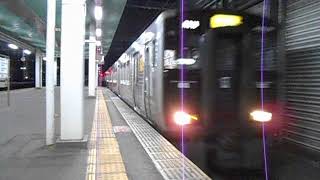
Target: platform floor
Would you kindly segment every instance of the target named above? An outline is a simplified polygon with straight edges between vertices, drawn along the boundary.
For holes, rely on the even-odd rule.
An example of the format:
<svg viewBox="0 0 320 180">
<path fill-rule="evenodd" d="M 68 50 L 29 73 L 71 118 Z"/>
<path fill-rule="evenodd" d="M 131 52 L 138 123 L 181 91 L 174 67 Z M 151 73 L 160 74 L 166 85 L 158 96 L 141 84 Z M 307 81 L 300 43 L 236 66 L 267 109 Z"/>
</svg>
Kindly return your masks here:
<svg viewBox="0 0 320 180">
<path fill-rule="evenodd" d="M 10 107 L 5 106 L 1 106 L 0 111 L 0 180 L 48 180 L 85 179 L 87 162 L 87 150 L 85 149 L 62 147 L 49 147 L 45 146 L 45 89 L 31 89 L 12 90 L 11 95 L 11 103 Z M 95 99 L 85 98 L 85 124 L 87 134 L 91 128 L 92 118 L 94 113 Z M 59 116 L 60 112 L 59 107 L 59 89 L 57 88 L 55 92 L 56 101 L 55 105 L 56 109 L 56 135 L 59 136 Z"/>
<path fill-rule="evenodd" d="M 88 148 L 64 146 L 45 146 L 45 89 L 32 89 L 16 90 L 11 92 L 11 103 L 10 107 L 4 106 L 0 106 L 0 180 L 104 180 L 114 179 L 121 180 L 151 180 L 174 179 L 211 179 L 188 159 L 123 102 L 120 98 L 116 96 L 109 90 L 104 88 L 99 88 L 96 98 L 85 98 L 85 132 L 89 135 Z M 59 136 L 59 90 L 57 87 L 56 92 L 56 135 Z"/>
<path fill-rule="evenodd" d="M 120 147 L 122 156 L 125 164 L 127 174 L 129 179 L 138 180 L 162 180 L 163 178 L 159 172 L 156 168 L 141 144 L 140 143 L 131 129 L 112 101 L 110 97 L 115 95 L 109 91 L 105 89 L 103 92 L 108 109 L 111 119 L 116 138 Z"/>
</svg>

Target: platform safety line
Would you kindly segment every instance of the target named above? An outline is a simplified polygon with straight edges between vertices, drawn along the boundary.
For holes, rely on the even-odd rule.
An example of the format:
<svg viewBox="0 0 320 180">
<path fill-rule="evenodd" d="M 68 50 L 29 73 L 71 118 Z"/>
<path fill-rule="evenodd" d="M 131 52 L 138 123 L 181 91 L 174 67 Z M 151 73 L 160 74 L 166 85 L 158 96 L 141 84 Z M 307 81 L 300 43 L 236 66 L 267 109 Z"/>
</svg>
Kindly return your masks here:
<svg viewBox="0 0 320 180">
<path fill-rule="evenodd" d="M 89 152 L 87 160 L 87 165 L 86 180 L 128 180 L 125 168 L 120 151 L 119 146 L 114 133 L 112 129 L 112 125 L 111 121 L 102 91 L 101 89 L 98 89 L 94 116 L 93 123 L 90 135 L 89 144 Z"/>
</svg>

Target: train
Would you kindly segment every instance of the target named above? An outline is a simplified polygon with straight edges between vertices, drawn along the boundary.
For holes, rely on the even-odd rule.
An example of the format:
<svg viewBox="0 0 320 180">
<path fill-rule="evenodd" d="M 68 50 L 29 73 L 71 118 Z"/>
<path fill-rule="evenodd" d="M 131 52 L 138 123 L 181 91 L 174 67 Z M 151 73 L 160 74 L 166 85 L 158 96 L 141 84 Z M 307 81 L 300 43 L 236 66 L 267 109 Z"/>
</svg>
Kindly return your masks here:
<svg viewBox="0 0 320 180">
<path fill-rule="evenodd" d="M 185 139 L 203 138 L 211 142 L 214 156 L 213 162 L 224 168 L 247 168 L 262 167 L 261 158 L 262 148 L 261 144 L 262 122 L 267 128 L 268 134 L 276 134 L 278 126 L 269 125 L 277 119 L 276 92 L 276 69 L 259 69 L 260 59 L 254 56 L 256 47 L 261 35 L 261 17 L 243 13 L 220 10 L 212 11 L 189 11 L 185 13 L 184 21 L 180 22 L 179 11 L 170 10 L 161 13 L 106 72 L 105 80 L 108 88 L 120 97 L 139 114 L 163 134 L 167 137 L 174 138 L 180 137 L 182 126 L 184 133 Z M 260 94 L 262 88 L 266 94 L 264 107 L 262 110 Z M 185 38 L 183 48 L 180 43 L 181 30 Z M 265 75 L 265 82 L 260 82 L 260 74 L 262 70 Z M 272 23 L 266 20 L 268 24 L 268 29 L 272 29 Z M 272 58 L 266 58 L 270 62 Z"/>
<path fill-rule="evenodd" d="M 185 126 L 186 134 L 194 134 L 202 132 L 202 124 L 200 114 L 200 70 L 198 58 L 199 51 L 196 39 L 199 39 L 204 30 L 199 27 L 193 31 L 185 32 L 185 36 L 188 37 L 185 48 L 186 57 L 177 59 L 179 55 L 179 17 L 176 11 L 165 11 L 159 15 L 156 19 L 141 35 L 121 56 L 108 71 L 106 78 L 107 86 L 133 108 L 148 121 L 164 133 L 173 136 L 178 135 L 180 130 L 180 125 L 175 121 L 175 116 L 180 115 L 191 116 L 196 120 L 192 122 L 192 126 Z M 179 94 L 182 87 L 184 90 L 184 96 L 189 98 L 184 98 L 184 113 L 180 113 L 180 98 Z M 180 74 L 179 70 L 181 65 L 185 65 L 185 77 L 184 82 L 179 82 Z M 202 13 L 197 12 L 198 16 Z"/>
</svg>

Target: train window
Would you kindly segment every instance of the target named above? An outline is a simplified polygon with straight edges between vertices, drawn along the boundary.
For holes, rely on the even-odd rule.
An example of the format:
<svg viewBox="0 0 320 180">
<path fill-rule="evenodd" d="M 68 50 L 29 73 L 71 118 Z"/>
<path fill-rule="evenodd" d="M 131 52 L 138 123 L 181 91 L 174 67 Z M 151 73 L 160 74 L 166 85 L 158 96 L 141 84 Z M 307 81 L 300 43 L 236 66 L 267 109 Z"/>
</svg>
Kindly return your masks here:
<svg viewBox="0 0 320 180">
<path fill-rule="evenodd" d="M 129 71 L 130 73 L 129 68 L 129 62 L 128 64 L 129 60 L 128 59 L 128 62 L 126 64 L 127 68 L 126 69 L 126 74 L 127 86 L 128 84 L 130 74 Z"/>
<path fill-rule="evenodd" d="M 135 63 L 134 71 L 134 75 L 135 85 L 138 81 L 138 77 L 136 76 L 138 76 L 138 72 L 139 64 L 138 65 L 139 59 L 139 53 L 137 52 L 133 55 L 134 65 Z"/>
<path fill-rule="evenodd" d="M 132 56 L 130 56 L 130 59 L 132 66 L 130 66 L 131 80 L 131 82 L 134 82 L 134 73 L 135 75 L 134 68 L 134 57 Z"/>
<path fill-rule="evenodd" d="M 147 63 L 147 67 L 149 65 L 151 65 L 150 58 L 150 47 L 147 47 L 145 53 L 145 62 Z"/>
<path fill-rule="evenodd" d="M 152 63 L 152 67 L 155 67 L 156 65 L 156 60 L 155 45 L 155 40 L 152 41 L 151 53 Z"/>
<path fill-rule="evenodd" d="M 176 54 L 175 50 L 170 49 L 166 49 L 165 51 L 164 49 L 164 64 L 165 68 L 169 68 L 169 69 L 174 67 L 175 65 L 175 55 L 176 57 L 175 53 Z"/>
</svg>

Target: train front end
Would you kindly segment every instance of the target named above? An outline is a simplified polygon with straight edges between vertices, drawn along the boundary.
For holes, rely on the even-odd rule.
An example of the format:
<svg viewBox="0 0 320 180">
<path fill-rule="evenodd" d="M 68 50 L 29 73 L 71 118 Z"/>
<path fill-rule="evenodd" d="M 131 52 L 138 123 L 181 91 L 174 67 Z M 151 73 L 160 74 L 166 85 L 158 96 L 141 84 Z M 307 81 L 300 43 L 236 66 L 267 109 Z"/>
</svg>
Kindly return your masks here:
<svg viewBox="0 0 320 180">
<path fill-rule="evenodd" d="M 278 124 L 275 111 L 271 106 L 276 107 L 275 95 L 270 92 L 275 90 L 276 84 L 273 70 L 266 67 L 272 60 L 271 56 L 261 56 L 261 42 L 265 43 L 261 38 L 261 19 L 257 17 L 238 13 L 227 14 L 217 13 L 210 16 L 210 28 L 205 34 L 202 39 L 200 49 L 201 75 L 202 86 L 201 113 L 207 129 L 208 134 L 207 139 L 210 145 L 212 164 L 223 169 L 254 169 L 263 170 L 263 150 L 265 137 L 270 137 L 272 124 Z M 270 37 L 275 31 L 271 31 L 267 33 Z"/>
</svg>

